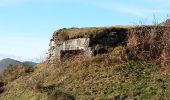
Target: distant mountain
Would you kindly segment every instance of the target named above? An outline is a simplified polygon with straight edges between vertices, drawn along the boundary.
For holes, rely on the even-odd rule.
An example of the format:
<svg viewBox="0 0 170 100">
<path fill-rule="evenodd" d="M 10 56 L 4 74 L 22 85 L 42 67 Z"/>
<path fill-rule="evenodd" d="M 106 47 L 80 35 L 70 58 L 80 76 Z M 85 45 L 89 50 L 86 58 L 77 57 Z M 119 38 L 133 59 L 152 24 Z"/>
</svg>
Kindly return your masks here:
<svg viewBox="0 0 170 100">
<path fill-rule="evenodd" d="M 24 61 L 23 63 L 30 66 L 34 66 L 38 64 L 38 63 L 33 62 L 29 61 Z"/>
<path fill-rule="evenodd" d="M 6 69 L 9 65 L 18 65 L 23 64 L 23 63 L 13 59 L 7 58 L 0 61 L 0 72 L 1 72 Z"/>
<path fill-rule="evenodd" d="M 29 61 L 22 62 L 9 58 L 4 59 L 0 60 L 0 72 L 1 72 L 6 69 L 9 65 L 16 65 L 25 64 L 33 67 L 33 65 L 34 67 L 37 63 Z"/>
</svg>

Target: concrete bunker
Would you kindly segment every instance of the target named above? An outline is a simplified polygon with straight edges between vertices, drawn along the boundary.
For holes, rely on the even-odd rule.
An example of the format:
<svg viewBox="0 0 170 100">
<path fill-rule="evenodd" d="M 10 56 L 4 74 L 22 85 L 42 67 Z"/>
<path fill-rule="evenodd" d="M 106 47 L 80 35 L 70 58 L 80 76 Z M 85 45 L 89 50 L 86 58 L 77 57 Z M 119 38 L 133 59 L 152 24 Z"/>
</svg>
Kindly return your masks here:
<svg viewBox="0 0 170 100">
<path fill-rule="evenodd" d="M 77 28 L 75 29 L 62 29 L 55 32 L 54 33 L 50 43 L 49 55 L 49 59 L 51 60 L 56 59 L 63 60 L 71 58 L 76 58 L 82 56 L 91 57 L 89 56 L 94 56 L 98 54 L 101 54 L 109 52 L 109 49 L 112 48 L 116 47 L 116 46 L 125 42 L 127 37 L 128 29 L 126 28 L 88 28 L 82 29 Z M 72 34 L 77 34 L 73 36 L 75 37 L 72 37 Z"/>
<path fill-rule="evenodd" d="M 49 53 L 50 55 L 49 56 L 54 59 L 56 58 L 61 60 L 69 58 L 72 58 L 76 56 L 91 56 L 91 52 L 92 53 L 90 46 L 89 48 L 90 39 L 88 38 L 78 38 L 76 39 L 72 39 L 65 41 L 57 41 L 56 43 L 54 41 L 51 41 L 50 46 L 51 49 L 49 49 L 50 53 Z M 52 45 L 54 42 L 55 44 L 53 45 Z"/>
</svg>

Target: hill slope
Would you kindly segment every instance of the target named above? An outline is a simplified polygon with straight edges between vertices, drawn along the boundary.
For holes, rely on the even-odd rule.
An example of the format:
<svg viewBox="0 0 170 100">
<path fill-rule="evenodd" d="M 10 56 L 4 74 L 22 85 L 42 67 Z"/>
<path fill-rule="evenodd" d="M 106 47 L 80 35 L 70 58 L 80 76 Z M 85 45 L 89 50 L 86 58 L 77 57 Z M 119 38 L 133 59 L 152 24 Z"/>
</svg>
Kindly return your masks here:
<svg viewBox="0 0 170 100">
<path fill-rule="evenodd" d="M 163 99 L 167 100 L 170 99 L 170 76 L 166 74 L 164 69 L 156 65 L 142 61 L 138 60 L 130 60 L 124 61 L 118 58 L 121 56 L 119 55 L 120 47 L 114 49 L 112 53 L 108 54 L 100 55 L 95 57 L 89 58 L 80 58 L 76 60 L 72 61 L 66 61 L 63 63 L 48 64 L 48 61 L 38 65 L 34 72 L 25 76 L 19 78 L 6 85 L 6 88 L 8 91 L 3 92 L 0 97 L 0 99 L 5 100 L 65 100 L 91 100 L 89 99 L 110 100 L 110 99 L 117 100 L 137 99 L 144 100 L 158 100 Z"/>
</svg>

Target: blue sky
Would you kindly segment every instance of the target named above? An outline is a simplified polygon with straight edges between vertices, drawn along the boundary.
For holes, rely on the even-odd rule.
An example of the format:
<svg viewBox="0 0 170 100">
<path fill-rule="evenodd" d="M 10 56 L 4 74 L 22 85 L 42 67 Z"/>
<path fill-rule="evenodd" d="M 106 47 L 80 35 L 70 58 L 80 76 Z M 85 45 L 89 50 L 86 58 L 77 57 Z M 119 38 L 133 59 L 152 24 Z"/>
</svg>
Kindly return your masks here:
<svg viewBox="0 0 170 100">
<path fill-rule="evenodd" d="M 40 58 L 40 59 L 44 56 L 48 49 L 48 44 L 53 32 L 54 31 L 60 28 L 79 27 L 87 27 L 102 26 L 125 25 L 135 25 L 141 22 L 144 24 L 150 24 L 154 21 L 153 17 L 155 14 L 157 21 L 162 21 L 168 17 L 170 13 L 170 0 L 0 0 L 0 55 L 0 59 L 8 57 L 15 58 L 21 60 L 32 60 L 34 61 Z"/>
</svg>

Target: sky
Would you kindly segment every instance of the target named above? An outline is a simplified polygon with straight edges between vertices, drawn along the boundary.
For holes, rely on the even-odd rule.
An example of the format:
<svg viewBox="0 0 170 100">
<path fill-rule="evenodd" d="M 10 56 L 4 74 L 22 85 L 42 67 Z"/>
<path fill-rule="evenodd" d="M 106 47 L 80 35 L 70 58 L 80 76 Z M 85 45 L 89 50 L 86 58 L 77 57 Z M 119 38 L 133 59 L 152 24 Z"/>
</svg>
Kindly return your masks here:
<svg viewBox="0 0 170 100">
<path fill-rule="evenodd" d="M 12 58 L 23 61 L 27 60 L 36 61 L 40 61 L 46 54 L 48 50 L 49 46 L 49 41 L 52 36 L 53 32 L 61 28 L 82 27 L 98 27 L 103 26 L 126 25 L 132 25 L 147 24 L 151 24 L 156 21 L 160 22 L 164 20 L 169 17 L 170 13 L 170 0 L 0 0 L 0 59 L 7 58 Z"/>
</svg>

